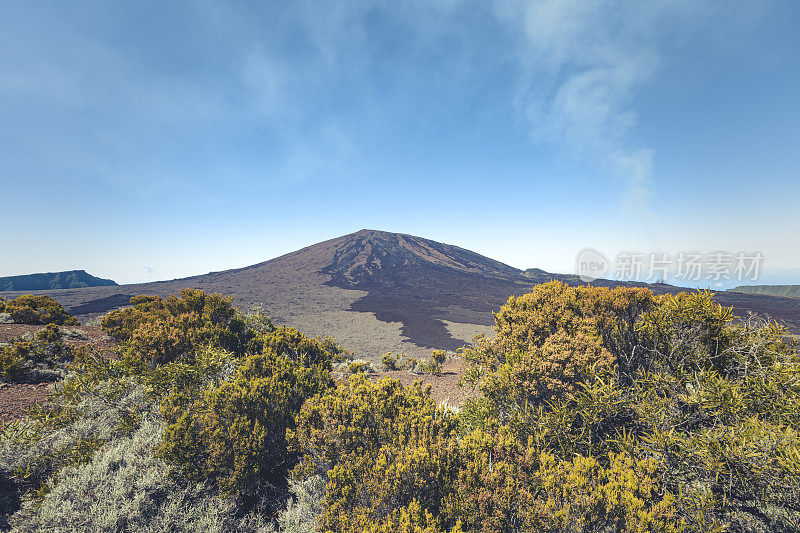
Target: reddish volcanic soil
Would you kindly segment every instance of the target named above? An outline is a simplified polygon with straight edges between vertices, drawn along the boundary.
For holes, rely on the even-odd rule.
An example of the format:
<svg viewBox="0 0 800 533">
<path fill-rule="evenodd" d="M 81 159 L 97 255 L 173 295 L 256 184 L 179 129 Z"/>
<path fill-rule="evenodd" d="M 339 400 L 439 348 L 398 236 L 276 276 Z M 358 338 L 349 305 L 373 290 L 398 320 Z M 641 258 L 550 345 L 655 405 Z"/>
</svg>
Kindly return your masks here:
<svg viewBox="0 0 800 533">
<path fill-rule="evenodd" d="M 50 383 L 46 382 L 21 383 L 9 382 L 0 384 L 0 425 L 6 421 L 23 417 L 33 405 L 46 399 Z M 92 344 L 102 351 L 110 351 L 116 344 L 98 327 L 81 326 L 79 327 L 67 326 L 60 329 L 64 334 L 63 339 L 67 345 L 75 347 Z M 17 338 L 30 338 L 44 326 L 18 324 L 0 324 L 0 343 L 8 343 Z"/>
<path fill-rule="evenodd" d="M 23 417 L 33 405 L 46 399 L 48 391 L 48 383 L 29 384 L 25 383 L 0 383 L 0 426 L 7 421 Z"/>
<path fill-rule="evenodd" d="M 114 341 L 104 333 L 100 327 L 90 326 L 63 326 L 59 328 L 64 335 L 63 338 L 66 344 L 72 346 L 81 346 L 91 344 L 102 350 L 109 350 L 116 346 Z M 13 339 L 25 336 L 27 334 L 32 336 L 44 326 L 21 324 L 0 324 L 0 343 L 10 343 Z"/>
<path fill-rule="evenodd" d="M 410 386 L 415 381 L 420 380 L 426 385 L 431 385 L 431 396 L 437 403 L 456 408 L 460 406 L 466 398 L 476 394 L 470 385 L 465 383 L 462 387 L 458 387 L 464 362 L 460 358 L 454 357 L 448 359 L 443 366 L 443 372 L 441 376 L 436 376 L 425 374 L 414 375 L 405 370 L 391 371 L 380 371 L 373 375 L 375 380 L 386 376 L 398 380 L 405 386 Z"/>
</svg>

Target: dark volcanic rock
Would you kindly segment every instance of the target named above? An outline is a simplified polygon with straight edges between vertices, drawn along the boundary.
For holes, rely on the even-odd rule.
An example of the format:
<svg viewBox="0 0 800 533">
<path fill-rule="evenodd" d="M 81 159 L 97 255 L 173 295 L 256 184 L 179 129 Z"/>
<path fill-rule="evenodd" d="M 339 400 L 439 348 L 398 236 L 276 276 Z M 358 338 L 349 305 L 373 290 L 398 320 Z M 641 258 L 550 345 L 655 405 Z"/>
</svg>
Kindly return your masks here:
<svg viewBox="0 0 800 533">
<path fill-rule="evenodd" d="M 425 273 L 435 269 L 440 272 L 451 271 L 458 273 L 504 280 L 519 280 L 522 275 L 521 271 L 510 266 L 462 248 L 408 235 L 369 230 L 362 230 L 354 234 L 334 253 L 333 262 L 321 271 L 333 276 L 333 280 L 338 284 L 357 286 L 372 284 L 391 283 L 398 280 L 398 274 Z"/>
<path fill-rule="evenodd" d="M 323 273 L 331 275 L 330 286 L 368 291 L 367 295 L 354 302 L 350 308 L 355 311 L 374 313 L 379 320 L 390 322 L 402 322 L 402 333 L 416 344 L 425 348 L 456 349 L 464 345 L 464 341 L 451 337 L 442 319 L 458 322 L 492 325 L 491 311 L 500 307 L 511 294 L 518 295 L 530 290 L 532 283 L 520 270 L 464 249 L 413 236 L 369 230 L 362 230 L 350 236 L 336 251 L 331 264 L 322 269 Z"/>
</svg>

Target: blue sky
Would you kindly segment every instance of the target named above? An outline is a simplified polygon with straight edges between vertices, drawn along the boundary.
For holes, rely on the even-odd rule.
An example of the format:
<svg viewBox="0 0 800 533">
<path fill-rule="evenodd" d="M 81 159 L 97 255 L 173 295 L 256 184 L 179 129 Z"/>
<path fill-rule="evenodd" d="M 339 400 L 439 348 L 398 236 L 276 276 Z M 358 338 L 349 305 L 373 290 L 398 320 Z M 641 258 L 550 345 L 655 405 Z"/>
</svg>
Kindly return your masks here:
<svg viewBox="0 0 800 533">
<path fill-rule="evenodd" d="M 744 7 L 723 1 L 578 1 L 300 2 L 4 2 L 0 22 L 0 185 L 5 224 L 0 236 L 0 276 L 80 268 L 122 283 L 166 279 L 256 263 L 315 242 L 365 228 L 411 233 L 468 248 L 518 267 L 572 273 L 578 250 L 589 246 L 605 252 L 761 251 L 769 282 L 800 282 L 798 199 L 800 195 L 800 3 L 788 1 L 753 2 Z"/>
</svg>

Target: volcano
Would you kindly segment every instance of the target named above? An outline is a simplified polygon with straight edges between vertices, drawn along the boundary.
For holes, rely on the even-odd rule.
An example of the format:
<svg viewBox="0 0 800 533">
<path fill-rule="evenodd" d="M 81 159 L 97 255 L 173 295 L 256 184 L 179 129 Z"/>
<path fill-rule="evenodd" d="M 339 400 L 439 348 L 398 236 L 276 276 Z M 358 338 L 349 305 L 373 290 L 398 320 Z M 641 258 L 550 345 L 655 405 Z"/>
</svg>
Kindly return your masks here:
<svg viewBox="0 0 800 533">
<path fill-rule="evenodd" d="M 312 336 L 327 335 L 359 356 L 376 361 L 386 351 L 403 352 L 413 357 L 428 355 L 431 349 L 458 349 L 479 333 L 491 333 L 492 313 L 511 296 L 525 294 L 536 284 L 556 279 L 574 285 L 581 283 L 577 276 L 550 273 L 537 269 L 521 270 L 463 248 L 409 235 L 372 230 L 361 231 L 319 243 L 256 265 L 181 279 L 153 283 L 41 291 L 36 292 L 53 297 L 82 322 L 92 322 L 110 310 L 126 305 L 132 296 L 140 294 L 167 296 L 188 287 L 231 296 L 235 305 L 245 312 L 258 304 L 264 307 L 276 324 L 289 324 Z M 759 313 L 784 321 L 793 331 L 800 331 L 800 300 L 770 296 L 719 292 L 716 296 L 720 304 L 733 306 L 736 314 Z M 686 290 L 665 284 L 646 285 L 658 293 Z M 615 286 L 621 283 L 598 279 L 593 285 Z M 21 293 L 0 293 L 6 299 Z"/>
</svg>

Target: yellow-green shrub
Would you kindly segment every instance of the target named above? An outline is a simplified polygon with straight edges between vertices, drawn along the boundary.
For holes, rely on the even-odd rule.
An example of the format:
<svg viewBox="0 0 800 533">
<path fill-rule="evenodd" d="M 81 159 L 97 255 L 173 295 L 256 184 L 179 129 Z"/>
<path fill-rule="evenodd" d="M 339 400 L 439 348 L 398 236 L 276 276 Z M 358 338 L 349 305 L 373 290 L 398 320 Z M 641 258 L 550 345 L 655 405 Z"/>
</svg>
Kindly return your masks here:
<svg viewBox="0 0 800 533">
<path fill-rule="evenodd" d="M 4 312 L 9 313 L 13 322 L 24 324 L 35 324 L 78 325 L 77 320 L 69 315 L 60 304 L 48 296 L 40 295 L 23 295 L 12 300 L 6 301 L 4 305 Z"/>
<path fill-rule="evenodd" d="M 297 470 L 298 474 L 324 474 L 329 477 L 325 505 L 320 521 L 323 530 L 354 531 L 358 524 L 378 524 L 391 519 L 394 513 L 416 501 L 435 517 L 443 507 L 457 470 L 457 444 L 454 440 L 456 421 L 450 413 L 437 407 L 430 397 L 429 389 L 423 389 L 420 381 L 405 389 L 398 381 L 385 378 L 375 383 L 361 373 L 351 377 L 348 383 L 309 400 L 297 416 L 297 428 L 288 434 L 292 448 L 302 454 L 303 461 Z M 426 521 L 421 527 L 427 527 L 433 524 Z"/>
<path fill-rule="evenodd" d="M 684 374 L 704 369 L 712 370 L 725 374 L 731 373 L 736 365 L 735 355 L 730 349 L 733 340 L 737 337 L 736 328 L 732 327 L 733 318 L 732 309 L 723 307 L 714 301 L 712 294 L 707 291 L 690 293 L 681 293 L 674 295 L 663 295 L 659 297 L 657 306 L 645 314 L 638 329 L 646 337 L 645 346 L 653 355 L 657 362 L 667 367 L 668 371 L 677 377 L 682 378 Z"/>
<path fill-rule="evenodd" d="M 188 398 L 185 391 L 174 391 L 164 399 L 162 412 L 168 424 L 160 451 L 164 457 L 176 464 L 182 473 L 192 480 L 215 482 L 223 490 L 231 493 L 251 491 L 261 484 L 283 484 L 288 469 L 294 464 L 293 456 L 287 451 L 286 430 L 293 424 L 294 416 L 306 399 L 331 386 L 329 370 L 323 361 L 308 367 L 286 356 L 268 349 L 262 354 L 248 356 L 241 364 L 233 379 L 207 388 L 196 398 Z"/>
<path fill-rule="evenodd" d="M 611 471 L 631 468 L 645 479 L 658 480 L 657 490 L 676 512 L 669 516 L 658 495 L 634 492 L 625 497 L 644 522 L 636 522 L 627 508 L 619 508 L 612 517 L 603 517 L 589 507 L 564 507 L 568 516 L 592 516 L 606 527 L 651 530 L 687 527 L 699 532 L 727 526 L 736 531 L 793 531 L 800 527 L 800 510 L 792 503 L 800 494 L 800 364 L 795 345 L 777 325 L 753 319 L 735 324 L 730 310 L 718 305 L 709 292 L 656 297 L 638 289 L 571 288 L 554 282 L 536 288 L 531 295 L 513 299 L 496 314 L 495 340 L 480 339 L 464 353 L 468 365 L 464 379 L 478 388 L 483 395 L 467 400 L 459 415 L 463 431 L 499 432 L 515 442 L 509 461 L 497 459 L 506 453 L 495 448 L 493 461 L 474 467 L 472 476 L 488 476 L 485 494 L 498 496 L 464 508 L 464 526 L 475 527 L 482 520 L 500 520 L 511 512 L 512 495 L 535 494 L 542 486 L 542 465 L 532 465 L 533 457 L 551 456 L 562 470 L 589 476 L 599 486 L 607 485 Z M 544 507 L 533 530 L 585 530 L 582 522 L 559 521 L 557 507 Z M 611 511 L 605 494 L 571 493 L 559 505 L 582 498 Z M 570 478 L 558 474 L 555 487 L 565 487 Z M 470 502 L 470 489 L 463 493 L 462 501 Z M 641 461 L 647 461 L 648 470 L 642 474 Z"/>
<path fill-rule="evenodd" d="M 477 430 L 464 438 L 461 444 L 463 463 L 450 512 L 460 517 L 466 530 L 499 533 L 509 531 L 650 531 L 654 532 L 681 531 L 685 528 L 674 509 L 675 498 L 662 490 L 657 480 L 656 462 L 652 460 L 635 461 L 625 454 L 615 454 L 602 458 L 575 456 L 568 460 L 561 460 L 545 452 L 538 452 L 532 442 L 522 443 L 510 432 L 502 427 L 491 431 Z"/>
<path fill-rule="evenodd" d="M 609 455 L 607 467 L 602 466 L 598 458 L 577 456 L 567 461 L 557 459 L 551 455 L 543 453 L 540 458 L 535 484 L 541 487 L 526 518 L 526 529 L 530 531 L 620 531 L 666 533 L 685 531 L 686 525 L 675 510 L 676 498 L 670 493 L 664 493 L 658 481 L 659 475 L 657 461 L 650 459 L 635 460 L 623 453 Z"/>
<path fill-rule="evenodd" d="M 394 510 L 385 518 L 381 521 L 377 522 L 365 512 L 359 513 L 340 526 L 340 531 L 350 533 L 463 533 L 459 522 L 450 529 L 443 529 L 438 518 L 427 510 L 423 508 L 417 500 L 413 500 L 409 505 Z"/>
<path fill-rule="evenodd" d="M 131 307 L 115 310 L 108 313 L 101 319 L 101 326 L 104 332 L 117 341 L 124 342 L 130 339 L 135 329 L 143 323 L 162 315 L 165 309 L 163 299 L 158 296 L 139 295 L 131 298 L 130 303 Z"/>
<path fill-rule="evenodd" d="M 397 365 L 398 359 L 397 357 L 392 355 L 391 353 L 387 353 L 382 356 L 382 369 L 385 371 L 394 371 L 399 369 Z"/>
<path fill-rule="evenodd" d="M 459 450 L 462 464 L 453 487 L 454 496 L 449 500 L 450 504 L 446 512 L 451 516 L 460 519 L 465 530 L 489 533 L 530 530 L 525 528 L 528 512 L 532 507 L 538 487 L 535 481 L 538 455 L 535 448 L 529 447 L 506 427 L 494 425 L 490 430 L 476 430 L 462 439 Z"/>
<path fill-rule="evenodd" d="M 447 357 L 445 350 L 434 350 L 429 358 L 421 360 L 416 366 L 416 370 L 421 373 L 426 373 L 438 376 L 442 375 L 442 367 Z"/>
<path fill-rule="evenodd" d="M 374 371 L 371 362 L 363 359 L 352 360 L 348 365 L 348 372 L 352 374 L 363 373 L 369 373 Z"/>
<path fill-rule="evenodd" d="M 547 338 L 541 347 L 535 347 L 526 352 L 517 352 L 506 355 L 504 363 L 497 371 L 486 376 L 481 389 L 485 397 L 495 401 L 501 413 L 511 413 L 523 405 L 537 406 L 556 398 L 570 398 L 581 389 L 581 384 L 596 376 L 610 373 L 613 369 L 613 356 L 603 347 L 599 338 L 589 332 L 579 331 L 570 336 L 563 332 L 559 332 Z"/>
<path fill-rule="evenodd" d="M 7 380 L 19 379 L 29 371 L 40 365 L 52 368 L 56 363 L 64 360 L 70 355 L 70 351 L 63 342 L 61 333 L 58 326 L 54 324 L 50 324 L 36 333 L 32 341 L 15 340 L 10 346 L 0 346 L 0 378 Z"/>
<path fill-rule="evenodd" d="M 127 351 L 127 356 L 151 368 L 177 360 L 206 345 L 218 347 L 240 355 L 251 349 L 256 335 L 247 328 L 245 319 L 237 314 L 229 299 L 216 294 L 207 294 L 201 290 L 185 289 L 165 299 L 153 296 L 139 296 L 131 299 L 132 307 L 111 312 L 103 318 L 101 324 L 105 332 L 119 341 Z"/>
<path fill-rule="evenodd" d="M 327 365 L 343 360 L 349 353 L 338 345 L 331 339 L 327 337 L 319 338 L 311 338 L 304 335 L 293 327 L 282 326 L 257 337 L 253 342 L 254 350 L 260 351 L 269 349 L 276 353 L 285 354 L 301 364 L 309 366 L 319 363 Z"/>
</svg>

